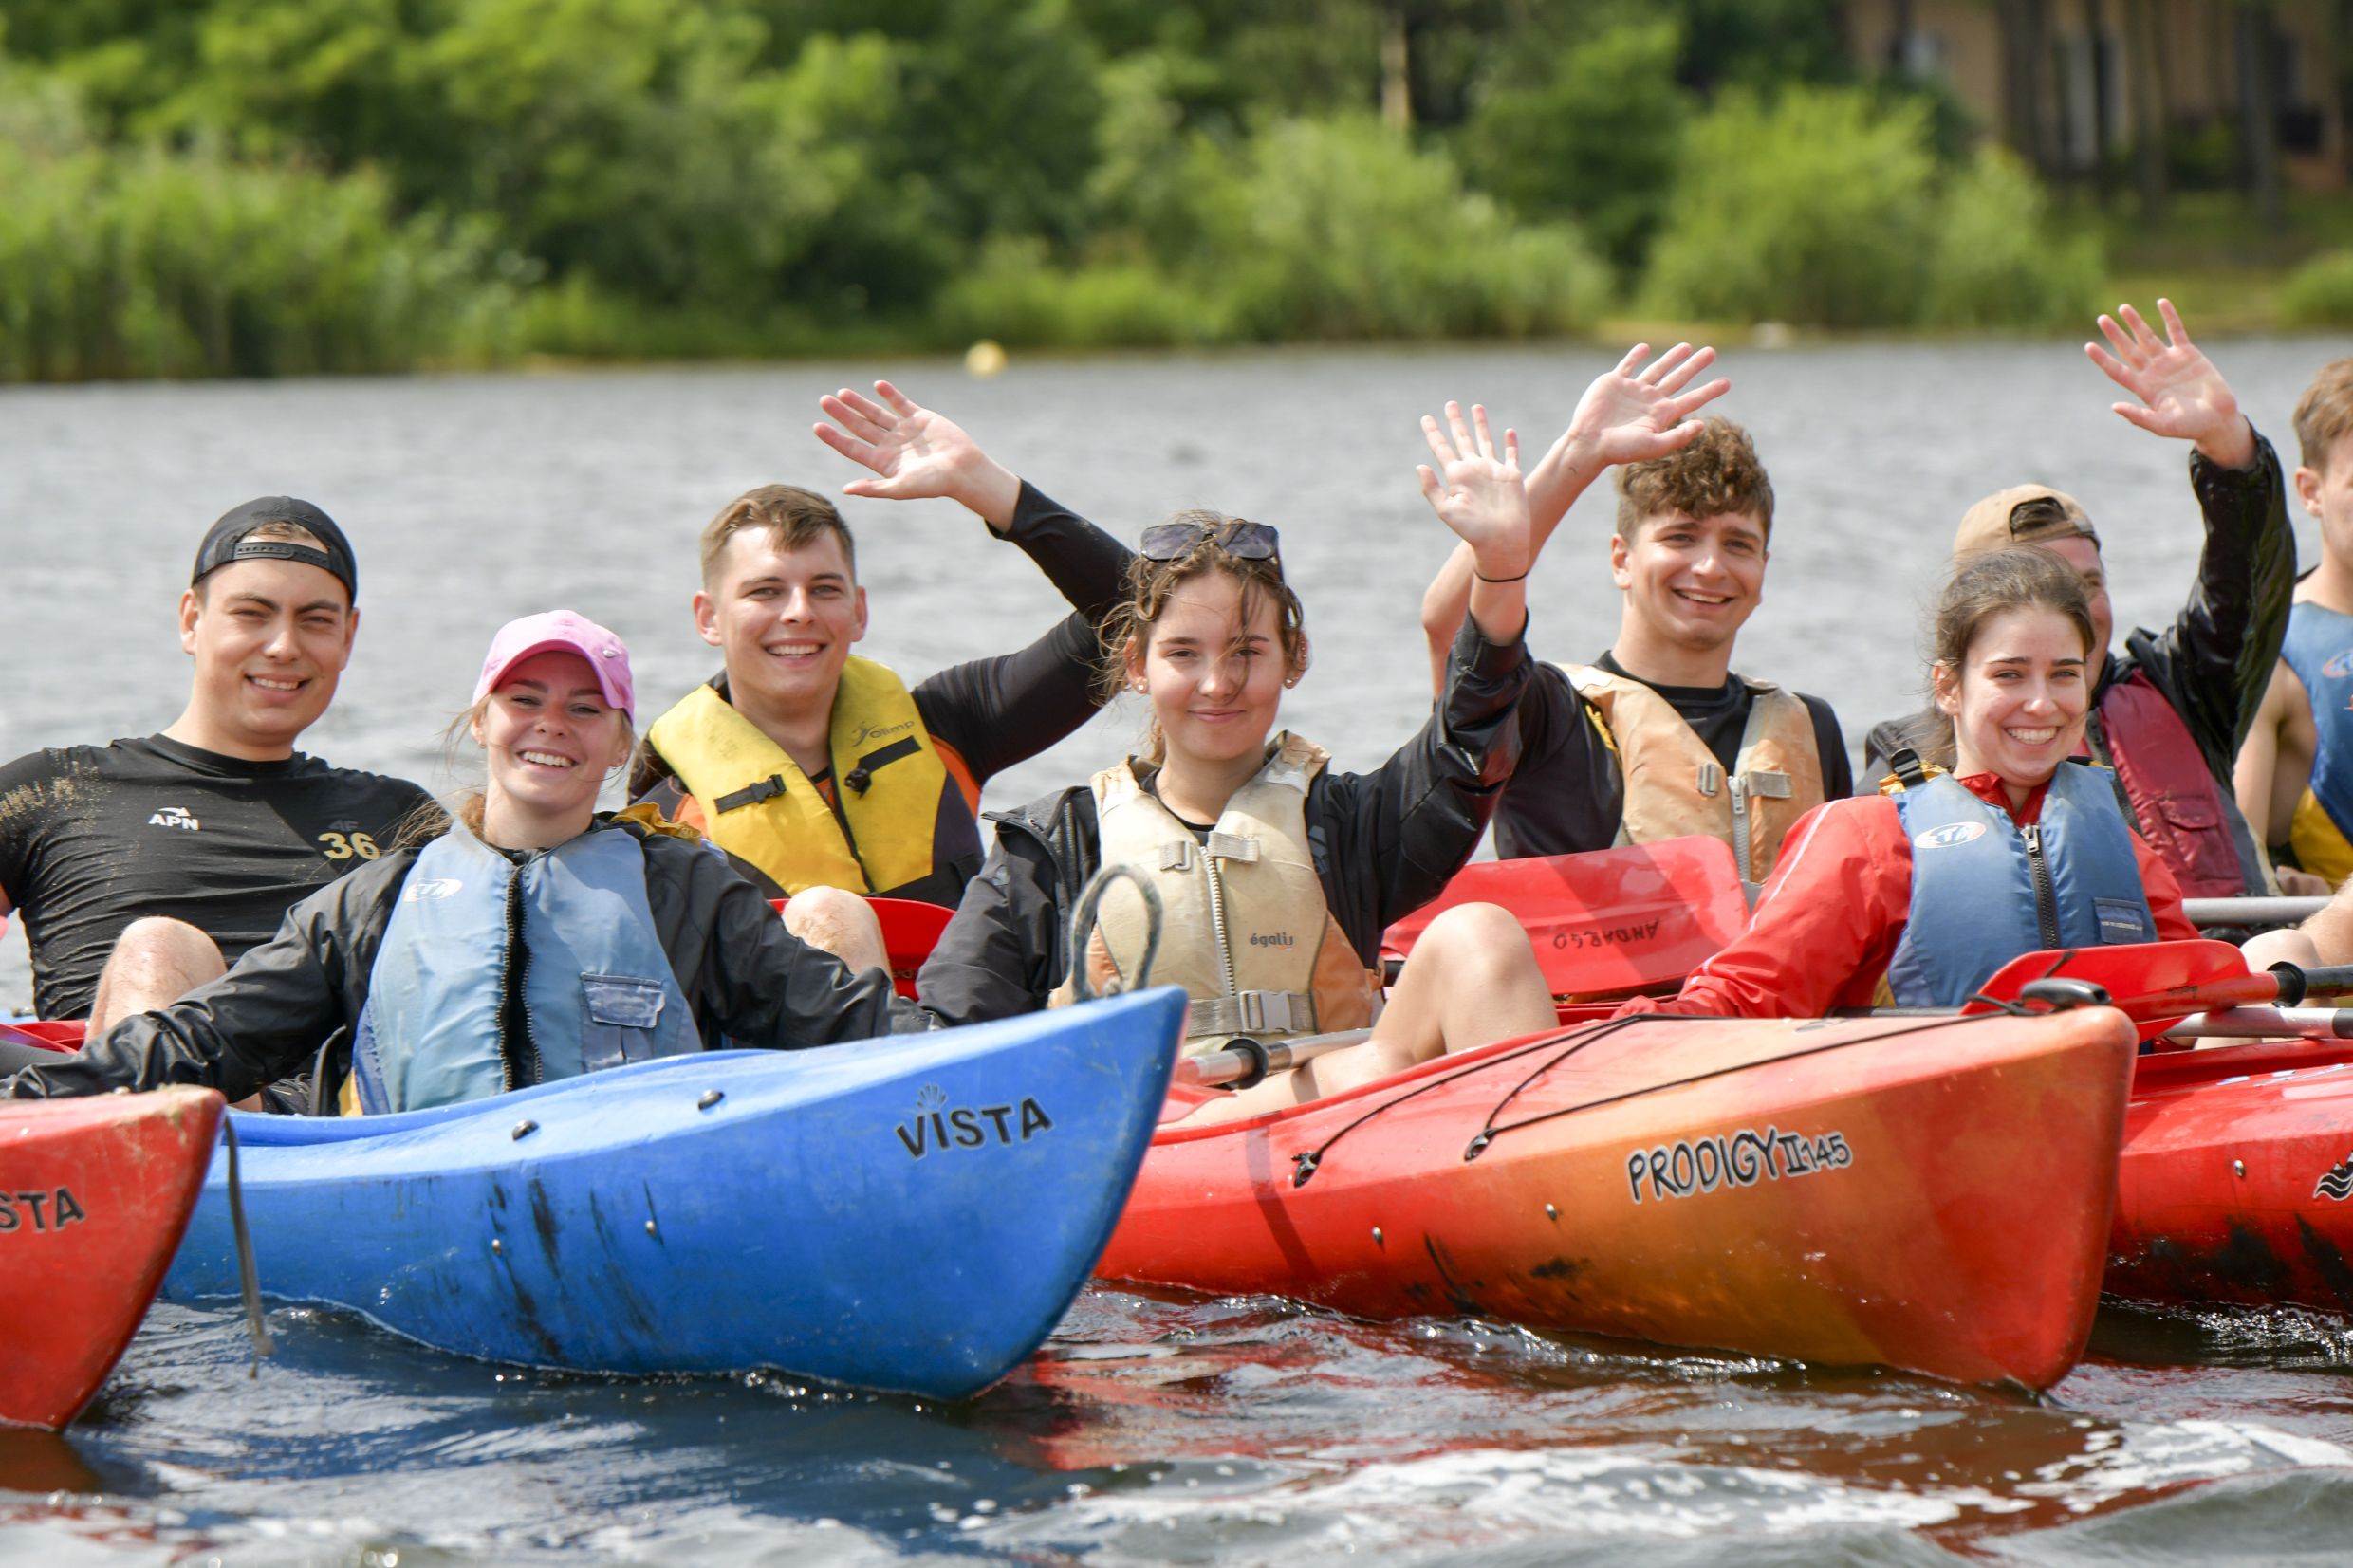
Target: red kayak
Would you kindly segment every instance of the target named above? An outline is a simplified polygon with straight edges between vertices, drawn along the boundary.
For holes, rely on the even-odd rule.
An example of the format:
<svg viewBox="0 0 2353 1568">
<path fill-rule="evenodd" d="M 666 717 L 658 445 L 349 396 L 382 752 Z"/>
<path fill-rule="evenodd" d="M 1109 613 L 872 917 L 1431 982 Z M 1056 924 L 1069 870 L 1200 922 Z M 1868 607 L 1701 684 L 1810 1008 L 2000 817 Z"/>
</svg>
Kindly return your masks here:
<svg viewBox="0 0 2353 1568">
<path fill-rule="evenodd" d="M 0 1322 L 10 1325 L 7 1349 L 0 1352 L 0 1424 L 62 1429 L 102 1386 L 141 1321 L 181 1239 L 208 1169 L 223 1115 L 223 1098 L 212 1090 L 179 1087 L 145 1094 L 48 1101 L 0 1101 Z"/>
<path fill-rule="evenodd" d="M 2135 1037 L 2129 1022 L 2106 1007 L 2029 1017 L 1800 1022 L 1641 1017 L 1610 1023 L 1583 1008 L 1560 1032 L 1441 1059 L 1373 1086 L 1249 1120 L 1160 1131 L 1098 1273 L 1109 1278 L 1296 1298 L 1371 1319 L 1461 1313 L 1535 1326 L 1834 1363 L 1889 1365 L 1953 1380 L 2047 1387 L 2080 1356 L 2097 1306 Z"/>
<path fill-rule="evenodd" d="M 2107 1288 L 2119 1298 L 2155 1303 L 2291 1304 L 2353 1315 L 2353 1045 L 2298 1042 L 2233 1046 L 2143 1057 L 2139 1063 L 2127 1122 Z"/>
</svg>

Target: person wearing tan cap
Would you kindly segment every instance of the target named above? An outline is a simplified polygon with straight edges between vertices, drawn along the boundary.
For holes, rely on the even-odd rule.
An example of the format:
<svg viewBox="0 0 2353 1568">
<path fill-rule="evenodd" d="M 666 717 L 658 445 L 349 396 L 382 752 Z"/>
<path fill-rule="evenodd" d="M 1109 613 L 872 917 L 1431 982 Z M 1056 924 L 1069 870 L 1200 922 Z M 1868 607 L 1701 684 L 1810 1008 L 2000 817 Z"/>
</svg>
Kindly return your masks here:
<svg viewBox="0 0 2353 1568">
<path fill-rule="evenodd" d="M 2261 841 L 2270 848 L 2285 891 L 2325 893 L 2353 879 L 2353 359 L 2340 359 L 2325 365 L 2302 396 L 2293 417 L 2302 461 L 2292 479 L 2300 503 L 2319 524 L 2322 560 L 2296 586 L 2281 657 L 2236 763 L 2237 803 Z"/>
<path fill-rule="evenodd" d="M 1954 542 L 1955 561 L 2021 544 L 2047 549 L 2068 563 L 2084 581 L 2095 625 L 2094 700 L 2084 737 L 2087 754 L 2111 769 L 2140 833 L 2166 861 L 2189 898 L 2260 895 L 2272 890 L 2268 860 L 2231 791 L 2233 762 L 2256 712 L 2285 634 L 2295 558 L 2280 467 L 2270 445 L 2246 418 L 2225 378 L 2191 339 L 2172 303 L 2161 299 L 2162 339 L 2130 304 L 2098 322 L 2109 347 L 2086 344 L 2086 354 L 2137 400 L 2112 404 L 2119 416 L 2154 434 L 2193 442 L 2190 474 L 2207 529 L 2198 577 L 2175 623 L 2160 634 L 2137 628 L 2121 655 L 2108 648 L 2113 627 L 2100 533 L 2078 500 L 2046 484 L 2016 485 L 1969 507 Z M 1872 728 L 1865 758 L 1873 774 L 1907 749 L 1928 766 L 1950 766 L 1953 744 L 1951 721 L 1933 710 Z"/>
</svg>

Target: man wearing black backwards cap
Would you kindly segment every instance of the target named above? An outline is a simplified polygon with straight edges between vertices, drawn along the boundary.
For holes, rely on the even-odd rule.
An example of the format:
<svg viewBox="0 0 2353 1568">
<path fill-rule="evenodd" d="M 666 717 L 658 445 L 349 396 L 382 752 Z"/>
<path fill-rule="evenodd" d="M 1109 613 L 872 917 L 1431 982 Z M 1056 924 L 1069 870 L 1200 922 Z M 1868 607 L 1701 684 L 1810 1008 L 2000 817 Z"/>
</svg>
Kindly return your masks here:
<svg viewBox="0 0 2353 1568">
<path fill-rule="evenodd" d="M 355 558 L 340 527 L 315 505 L 287 497 L 265 497 L 234 508 L 207 531 L 179 607 L 180 641 L 195 664 L 184 712 L 158 735 L 34 752 L 0 768 L 0 909 L 20 915 L 29 937 L 37 1010 L 44 1019 L 90 1018 L 93 1039 L 120 1018 L 176 999 L 272 934 L 291 903 L 386 849 L 403 819 L 431 799 L 409 782 L 331 767 L 293 750 L 296 740 L 326 710 L 351 651 L 357 623 Z"/>
</svg>

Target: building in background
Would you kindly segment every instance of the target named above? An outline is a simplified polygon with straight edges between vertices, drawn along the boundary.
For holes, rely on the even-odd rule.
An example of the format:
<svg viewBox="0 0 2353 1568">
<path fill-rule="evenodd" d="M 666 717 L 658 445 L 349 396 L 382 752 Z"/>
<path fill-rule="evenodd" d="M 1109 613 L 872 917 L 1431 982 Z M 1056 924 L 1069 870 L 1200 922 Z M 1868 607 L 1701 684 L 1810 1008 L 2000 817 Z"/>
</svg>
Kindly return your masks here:
<svg viewBox="0 0 2353 1568">
<path fill-rule="evenodd" d="M 2353 4 L 2335 0 L 1849 0 L 1846 29 L 1859 65 L 1940 81 L 2050 179 L 2132 186 L 2153 211 L 2179 179 L 2229 184 L 2254 196 L 2269 219 L 2278 222 L 2283 189 L 2339 190 L 2347 183 L 2346 74 L 2353 66 Z"/>
</svg>

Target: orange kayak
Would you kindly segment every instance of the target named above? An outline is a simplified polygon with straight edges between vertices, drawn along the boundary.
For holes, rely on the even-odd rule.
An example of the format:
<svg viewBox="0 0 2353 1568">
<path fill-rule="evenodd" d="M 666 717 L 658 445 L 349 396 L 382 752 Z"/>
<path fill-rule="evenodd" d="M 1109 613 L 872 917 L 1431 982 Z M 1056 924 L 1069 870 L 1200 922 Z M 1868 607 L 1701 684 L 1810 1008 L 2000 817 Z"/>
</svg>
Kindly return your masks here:
<svg viewBox="0 0 2353 1568">
<path fill-rule="evenodd" d="M 1098 1273 L 1107 1278 L 1298 1298 L 1368 1319 L 1462 1313 L 1527 1325 L 1841 1364 L 1882 1364 L 1957 1381 L 2048 1387 L 2079 1357 L 2096 1313 L 2136 1035 L 2122 1014 L 2100 1007 L 2047 1016 L 1809 1022 L 1592 1017 L 1596 1007 L 1553 1033 L 1446 1058 L 1362 1089 L 1249 1120 L 1160 1131 Z"/>
<path fill-rule="evenodd" d="M 0 1424 L 63 1428 L 103 1382 L 137 1330 L 181 1240 L 209 1166 L 223 1114 L 222 1097 L 209 1089 L 176 1087 L 147 1094 L 47 1101 L 0 1101 L 0 1320 L 12 1328 L 0 1356 Z"/>
</svg>

